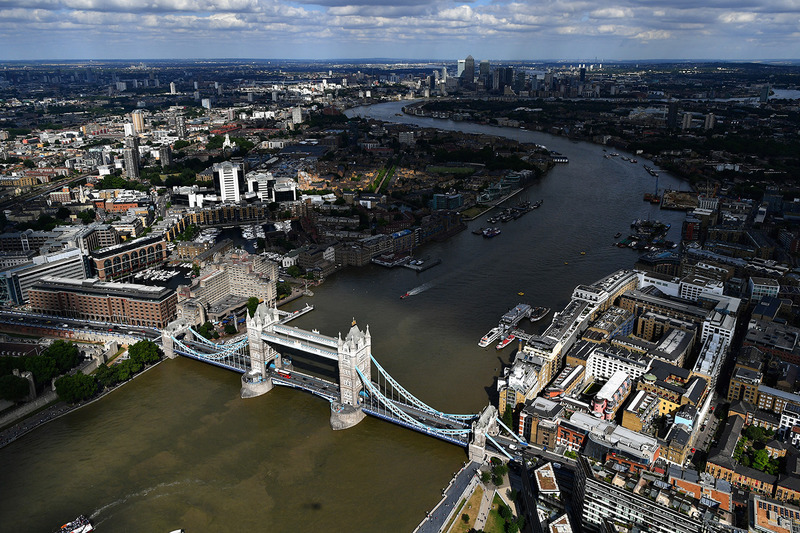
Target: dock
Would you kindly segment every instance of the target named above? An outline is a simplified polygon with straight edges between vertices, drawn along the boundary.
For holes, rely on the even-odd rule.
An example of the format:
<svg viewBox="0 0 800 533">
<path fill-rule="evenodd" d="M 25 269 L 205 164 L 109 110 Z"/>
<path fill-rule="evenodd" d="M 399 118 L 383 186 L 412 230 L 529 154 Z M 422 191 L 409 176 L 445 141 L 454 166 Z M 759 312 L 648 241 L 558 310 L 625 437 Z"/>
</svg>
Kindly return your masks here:
<svg viewBox="0 0 800 533">
<path fill-rule="evenodd" d="M 439 257 L 434 259 L 430 259 L 412 260 L 402 264 L 402 266 L 416 271 L 421 272 L 433 267 L 441 263 L 442 261 Z"/>
</svg>

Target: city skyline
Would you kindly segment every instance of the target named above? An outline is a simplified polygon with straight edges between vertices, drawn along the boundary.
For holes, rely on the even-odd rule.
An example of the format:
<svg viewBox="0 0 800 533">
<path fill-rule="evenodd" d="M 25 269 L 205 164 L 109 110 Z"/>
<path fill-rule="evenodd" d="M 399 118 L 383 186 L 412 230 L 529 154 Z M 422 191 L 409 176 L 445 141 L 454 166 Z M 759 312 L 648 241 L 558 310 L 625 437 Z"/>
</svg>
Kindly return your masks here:
<svg viewBox="0 0 800 533">
<path fill-rule="evenodd" d="M 286 59 L 389 58 L 462 58 L 520 60 L 577 60 L 586 61 L 679 59 L 696 60 L 775 60 L 800 58 L 799 6 L 790 1 L 772 2 L 720 0 L 703 5 L 687 2 L 650 2 L 623 0 L 602 8 L 584 1 L 560 1 L 542 5 L 530 3 L 480 0 L 469 2 L 408 0 L 402 3 L 332 0 L 199 0 L 156 0 L 144 6 L 129 0 L 0 0 L 0 42 L 5 60 L 82 59 L 282 58 Z"/>
</svg>

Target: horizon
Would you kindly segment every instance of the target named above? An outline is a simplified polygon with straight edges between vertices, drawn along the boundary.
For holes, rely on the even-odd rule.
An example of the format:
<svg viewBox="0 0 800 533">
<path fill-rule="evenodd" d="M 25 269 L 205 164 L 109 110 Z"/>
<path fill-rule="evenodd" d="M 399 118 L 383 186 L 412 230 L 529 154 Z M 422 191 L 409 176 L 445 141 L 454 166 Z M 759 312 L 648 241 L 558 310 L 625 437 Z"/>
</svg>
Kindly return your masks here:
<svg viewBox="0 0 800 533">
<path fill-rule="evenodd" d="M 202 61 L 225 62 L 258 62 L 307 63 L 398 64 L 453 63 L 465 57 L 441 58 L 364 57 L 307 58 L 243 57 L 219 57 L 159 57 L 55 58 L 0 59 L 0 64 L 27 63 L 44 63 L 67 62 L 73 63 L 94 62 L 193 62 Z M 581 63 L 599 65 L 633 64 L 637 63 L 650 64 L 714 64 L 723 63 L 780 66 L 800 65 L 800 58 L 729 59 L 711 58 L 648 58 L 626 59 L 611 58 L 601 59 L 597 58 L 535 59 L 501 58 L 474 58 L 477 61 L 486 59 L 490 62 L 560 64 Z"/>
</svg>

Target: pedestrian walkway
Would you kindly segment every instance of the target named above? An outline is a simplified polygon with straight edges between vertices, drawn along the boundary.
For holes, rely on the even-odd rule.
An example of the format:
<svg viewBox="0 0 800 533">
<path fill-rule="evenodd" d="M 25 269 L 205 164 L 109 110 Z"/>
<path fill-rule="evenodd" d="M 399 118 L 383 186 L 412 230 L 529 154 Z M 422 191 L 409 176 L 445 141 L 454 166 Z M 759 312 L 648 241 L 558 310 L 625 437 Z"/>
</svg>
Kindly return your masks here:
<svg viewBox="0 0 800 533">
<path fill-rule="evenodd" d="M 484 529 L 486 522 L 491 511 L 492 503 L 496 491 L 493 485 L 487 486 L 483 484 L 484 491 L 477 517 L 475 522 L 474 529 L 479 530 Z"/>
</svg>

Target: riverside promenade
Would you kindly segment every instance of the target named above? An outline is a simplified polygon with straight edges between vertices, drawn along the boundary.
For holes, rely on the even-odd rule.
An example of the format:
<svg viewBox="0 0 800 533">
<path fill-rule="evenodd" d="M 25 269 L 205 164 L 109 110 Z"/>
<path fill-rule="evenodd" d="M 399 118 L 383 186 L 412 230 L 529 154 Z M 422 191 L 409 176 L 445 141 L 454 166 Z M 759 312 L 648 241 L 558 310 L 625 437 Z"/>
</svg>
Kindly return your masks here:
<svg viewBox="0 0 800 533">
<path fill-rule="evenodd" d="M 414 533 L 439 533 L 445 526 L 455 510 L 462 497 L 466 497 L 471 494 L 479 480 L 478 476 L 479 464 L 475 462 L 468 462 L 460 471 L 455 474 L 447 488 L 443 492 L 443 497 L 433 510 L 427 513 L 425 519 L 415 528 Z"/>
</svg>

